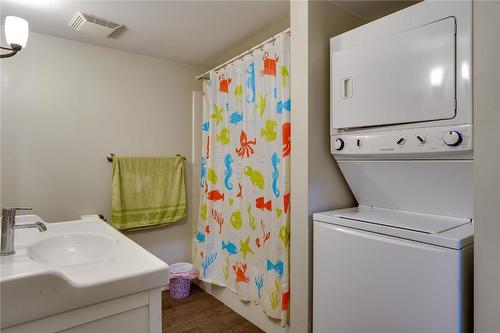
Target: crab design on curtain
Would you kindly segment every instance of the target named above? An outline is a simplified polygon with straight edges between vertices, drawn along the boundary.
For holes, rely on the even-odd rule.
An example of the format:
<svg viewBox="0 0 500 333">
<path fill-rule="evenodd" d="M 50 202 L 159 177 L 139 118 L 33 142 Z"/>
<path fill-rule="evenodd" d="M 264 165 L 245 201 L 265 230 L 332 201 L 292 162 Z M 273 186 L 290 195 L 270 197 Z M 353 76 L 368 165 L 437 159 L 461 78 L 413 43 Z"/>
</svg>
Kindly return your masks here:
<svg viewBox="0 0 500 333">
<path fill-rule="evenodd" d="M 229 288 L 238 294 L 242 300 L 261 304 L 265 313 L 271 317 L 286 322 L 288 310 L 289 244 L 290 150 L 290 116 L 291 108 L 289 74 L 289 38 L 287 34 L 281 34 L 276 41 L 229 65 L 221 71 L 210 73 L 210 80 L 204 81 L 203 88 L 204 105 L 203 140 L 201 162 L 201 200 L 197 231 L 194 239 L 195 247 L 195 265 L 199 269 L 201 280 Z"/>
</svg>

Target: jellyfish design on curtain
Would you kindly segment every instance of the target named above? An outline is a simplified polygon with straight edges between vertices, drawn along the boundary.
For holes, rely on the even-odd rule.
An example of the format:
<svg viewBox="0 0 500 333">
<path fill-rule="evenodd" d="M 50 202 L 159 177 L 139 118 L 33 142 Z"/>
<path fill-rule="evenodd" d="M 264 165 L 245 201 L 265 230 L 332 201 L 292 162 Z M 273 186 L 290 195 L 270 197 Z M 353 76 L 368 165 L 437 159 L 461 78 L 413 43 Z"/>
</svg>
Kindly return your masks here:
<svg viewBox="0 0 500 333">
<path fill-rule="evenodd" d="M 238 294 L 241 300 L 262 304 L 265 314 L 286 323 L 289 295 L 288 282 L 289 272 L 290 150 L 290 116 L 291 108 L 289 75 L 290 71 L 290 47 L 288 34 L 283 33 L 273 42 L 218 71 L 210 73 L 210 79 L 203 82 L 203 143 L 201 161 L 201 199 L 197 230 L 194 238 L 195 264 L 199 271 L 201 280 L 226 287 Z"/>
</svg>

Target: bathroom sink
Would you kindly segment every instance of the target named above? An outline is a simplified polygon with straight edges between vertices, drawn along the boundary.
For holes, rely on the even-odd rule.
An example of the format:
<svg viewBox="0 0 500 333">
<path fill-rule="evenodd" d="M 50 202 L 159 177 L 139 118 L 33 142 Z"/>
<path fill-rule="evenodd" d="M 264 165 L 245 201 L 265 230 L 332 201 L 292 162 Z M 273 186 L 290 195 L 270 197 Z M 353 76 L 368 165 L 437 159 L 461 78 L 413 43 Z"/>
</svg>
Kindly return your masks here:
<svg viewBox="0 0 500 333">
<path fill-rule="evenodd" d="M 56 223 L 46 223 L 47 231 L 43 233 L 33 229 L 16 229 L 14 244 L 15 254 L 8 256 L 0 256 L 0 332 L 5 328 L 76 309 L 144 291 L 164 287 L 168 282 L 169 266 L 96 216 L 92 215 L 79 220 Z M 17 216 L 17 223 L 32 223 L 36 221 L 43 221 L 39 216 L 33 215 Z"/>
<path fill-rule="evenodd" d="M 113 254 L 115 246 L 114 240 L 108 237 L 96 234 L 84 233 L 74 233 L 50 237 L 37 242 L 32 245 L 27 249 L 27 254 L 34 260 L 43 263 L 55 265 L 77 265 L 109 259 Z"/>
</svg>

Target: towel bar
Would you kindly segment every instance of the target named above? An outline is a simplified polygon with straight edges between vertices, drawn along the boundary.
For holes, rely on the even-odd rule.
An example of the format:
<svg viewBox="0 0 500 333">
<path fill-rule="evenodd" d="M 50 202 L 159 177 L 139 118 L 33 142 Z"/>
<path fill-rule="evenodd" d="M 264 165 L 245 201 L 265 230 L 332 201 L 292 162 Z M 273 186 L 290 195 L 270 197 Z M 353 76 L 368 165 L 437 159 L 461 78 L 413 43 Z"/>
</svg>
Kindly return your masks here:
<svg viewBox="0 0 500 333">
<path fill-rule="evenodd" d="M 109 153 L 106 158 L 108 162 L 112 162 L 113 161 L 113 157 L 116 155 L 112 153 Z M 176 156 L 180 156 L 181 157 L 185 160 L 186 160 L 186 156 L 183 156 L 179 154 L 176 154 Z"/>
</svg>

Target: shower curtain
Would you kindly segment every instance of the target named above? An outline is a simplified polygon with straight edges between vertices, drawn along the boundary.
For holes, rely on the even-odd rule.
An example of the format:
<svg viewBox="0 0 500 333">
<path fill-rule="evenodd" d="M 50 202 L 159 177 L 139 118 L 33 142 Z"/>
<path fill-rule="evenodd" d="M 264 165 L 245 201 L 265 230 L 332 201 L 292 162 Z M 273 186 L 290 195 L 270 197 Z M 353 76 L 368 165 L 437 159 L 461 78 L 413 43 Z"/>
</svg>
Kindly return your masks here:
<svg viewBox="0 0 500 333">
<path fill-rule="evenodd" d="M 229 288 L 239 295 L 240 299 L 262 305 L 263 310 L 268 316 L 286 322 L 289 296 L 288 282 L 289 272 L 290 148 L 290 114 L 291 110 L 290 89 L 290 46 L 288 33 L 283 33 L 273 42 L 236 61 L 217 72 L 210 72 L 210 79 L 203 82 L 203 144 L 201 162 L 201 199 L 197 230 L 194 238 L 195 264 L 199 271 L 201 280 Z"/>
</svg>

